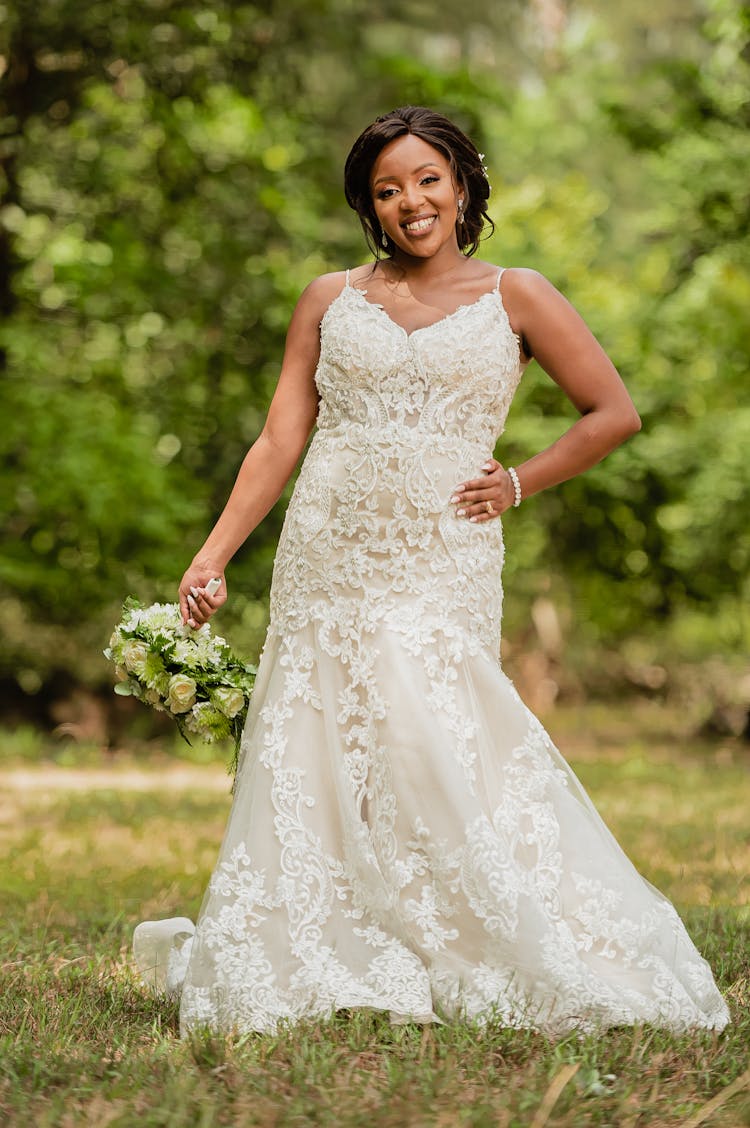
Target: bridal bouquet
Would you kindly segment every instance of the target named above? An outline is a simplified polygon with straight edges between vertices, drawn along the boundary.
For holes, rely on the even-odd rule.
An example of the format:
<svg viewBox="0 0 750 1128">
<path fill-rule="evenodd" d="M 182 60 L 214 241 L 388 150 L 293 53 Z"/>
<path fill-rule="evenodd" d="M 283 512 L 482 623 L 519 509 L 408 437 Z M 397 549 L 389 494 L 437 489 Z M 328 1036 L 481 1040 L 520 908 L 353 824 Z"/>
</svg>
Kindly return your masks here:
<svg viewBox="0 0 750 1128">
<path fill-rule="evenodd" d="M 236 772 L 241 736 L 257 668 L 236 657 L 223 637 L 212 634 L 207 623 L 195 631 L 183 623 L 178 604 L 154 604 L 145 608 L 135 599 L 129 598 L 124 602 L 122 621 L 116 626 L 104 655 L 115 664 L 115 694 L 137 697 L 157 710 L 170 713 L 184 738 L 189 741 L 189 733 L 208 743 L 231 736 L 235 746 L 230 771 Z"/>
</svg>

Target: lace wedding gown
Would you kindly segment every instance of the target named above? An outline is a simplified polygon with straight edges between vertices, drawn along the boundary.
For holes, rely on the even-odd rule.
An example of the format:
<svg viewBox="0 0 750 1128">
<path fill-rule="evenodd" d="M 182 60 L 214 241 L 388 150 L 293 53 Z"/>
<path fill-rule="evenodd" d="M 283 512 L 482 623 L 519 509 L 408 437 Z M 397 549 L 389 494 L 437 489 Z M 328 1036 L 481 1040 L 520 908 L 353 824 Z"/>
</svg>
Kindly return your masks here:
<svg viewBox="0 0 750 1128">
<path fill-rule="evenodd" d="M 389 1011 L 394 1021 L 493 1016 L 508 1025 L 553 1031 L 647 1021 L 673 1028 L 723 1028 L 729 1015 L 706 962 L 698 954 L 671 904 L 639 875 L 607 830 L 572 772 L 500 667 L 502 521 L 474 524 L 456 517 L 449 500 L 456 484 L 479 474 L 500 433 L 521 374 L 519 347 L 503 306 L 500 286 L 433 324 L 408 334 L 348 280 L 346 284 L 323 317 L 317 383 L 321 400 L 318 424 L 289 505 L 277 553 L 271 592 L 271 618 L 246 727 L 233 805 L 222 849 L 194 932 L 189 920 L 147 923 L 137 929 L 135 954 L 146 978 L 167 989 L 181 989 L 181 1032 L 204 1026 L 226 1031 L 273 1030 L 279 1022 L 360 1006 Z"/>
</svg>

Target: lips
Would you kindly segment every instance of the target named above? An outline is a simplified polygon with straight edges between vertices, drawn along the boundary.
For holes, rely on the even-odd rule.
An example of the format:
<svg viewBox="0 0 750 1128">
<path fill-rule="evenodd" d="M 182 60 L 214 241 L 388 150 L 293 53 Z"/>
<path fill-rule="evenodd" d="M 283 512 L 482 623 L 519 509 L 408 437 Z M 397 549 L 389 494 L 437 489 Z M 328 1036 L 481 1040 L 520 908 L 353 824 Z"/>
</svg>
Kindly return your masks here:
<svg viewBox="0 0 750 1128">
<path fill-rule="evenodd" d="M 417 216 L 405 223 L 401 224 L 402 229 L 409 234 L 420 234 L 431 229 L 437 219 L 436 213 L 431 215 Z"/>
</svg>

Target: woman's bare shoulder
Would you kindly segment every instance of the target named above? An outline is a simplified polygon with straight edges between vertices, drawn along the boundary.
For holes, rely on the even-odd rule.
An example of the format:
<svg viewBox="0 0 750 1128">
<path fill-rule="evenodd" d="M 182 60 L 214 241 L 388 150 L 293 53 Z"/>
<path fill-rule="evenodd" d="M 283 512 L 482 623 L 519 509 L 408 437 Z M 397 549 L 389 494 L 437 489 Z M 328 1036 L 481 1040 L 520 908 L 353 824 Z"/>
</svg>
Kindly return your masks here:
<svg viewBox="0 0 750 1128">
<path fill-rule="evenodd" d="M 320 320 L 330 304 L 340 293 L 346 283 L 346 271 L 335 271 L 318 276 L 307 285 L 300 296 L 297 305 L 297 311 L 307 317 L 313 317 Z"/>
<path fill-rule="evenodd" d="M 504 269 L 502 279 L 502 290 L 507 290 L 519 295 L 531 296 L 554 288 L 547 278 L 536 269 L 525 267 L 514 266 Z"/>
<path fill-rule="evenodd" d="M 501 283 L 502 297 L 512 323 L 515 316 L 525 328 L 530 321 L 566 307 L 571 308 L 562 294 L 544 275 L 535 269 L 523 267 L 509 267 L 503 273 Z"/>
</svg>

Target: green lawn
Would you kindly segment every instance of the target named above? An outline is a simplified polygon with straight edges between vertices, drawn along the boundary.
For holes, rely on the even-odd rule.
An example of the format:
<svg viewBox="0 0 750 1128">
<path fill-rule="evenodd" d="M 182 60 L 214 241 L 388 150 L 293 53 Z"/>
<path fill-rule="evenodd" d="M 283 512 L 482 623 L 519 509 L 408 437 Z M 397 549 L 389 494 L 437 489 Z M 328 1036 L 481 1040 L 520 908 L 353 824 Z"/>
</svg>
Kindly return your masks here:
<svg viewBox="0 0 750 1128">
<path fill-rule="evenodd" d="M 155 1001 L 140 989 L 127 962 L 132 928 L 140 919 L 179 914 L 195 917 L 219 843 L 230 799 L 223 769 L 158 755 L 105 757 L 92 751 L 35 749 L 56 759 L 31 760 L 28 735 L 0 739 L 0 1124 L 25 1126 L 122 1125 L 165 1126 L 237 1125 L 520 1126 L 750 1126 L 750 815 L 750 748 L 739 743 L 695 741 L 680 732 L 680 717 L 650 706 L 556 710 L 546 721 L 613 830 L 639 868 L 675 901 L 728 996 L 735 1021 L 724 1034 L 673 1037 L 645 1028 L 552 1042 L 537 1035 L 461 1025 L 392 1028 L 384 1018 L 361 1012 L 267 1036 L 183 1043 L 178 1039 L 176 1006 Z"/>
</svg>

